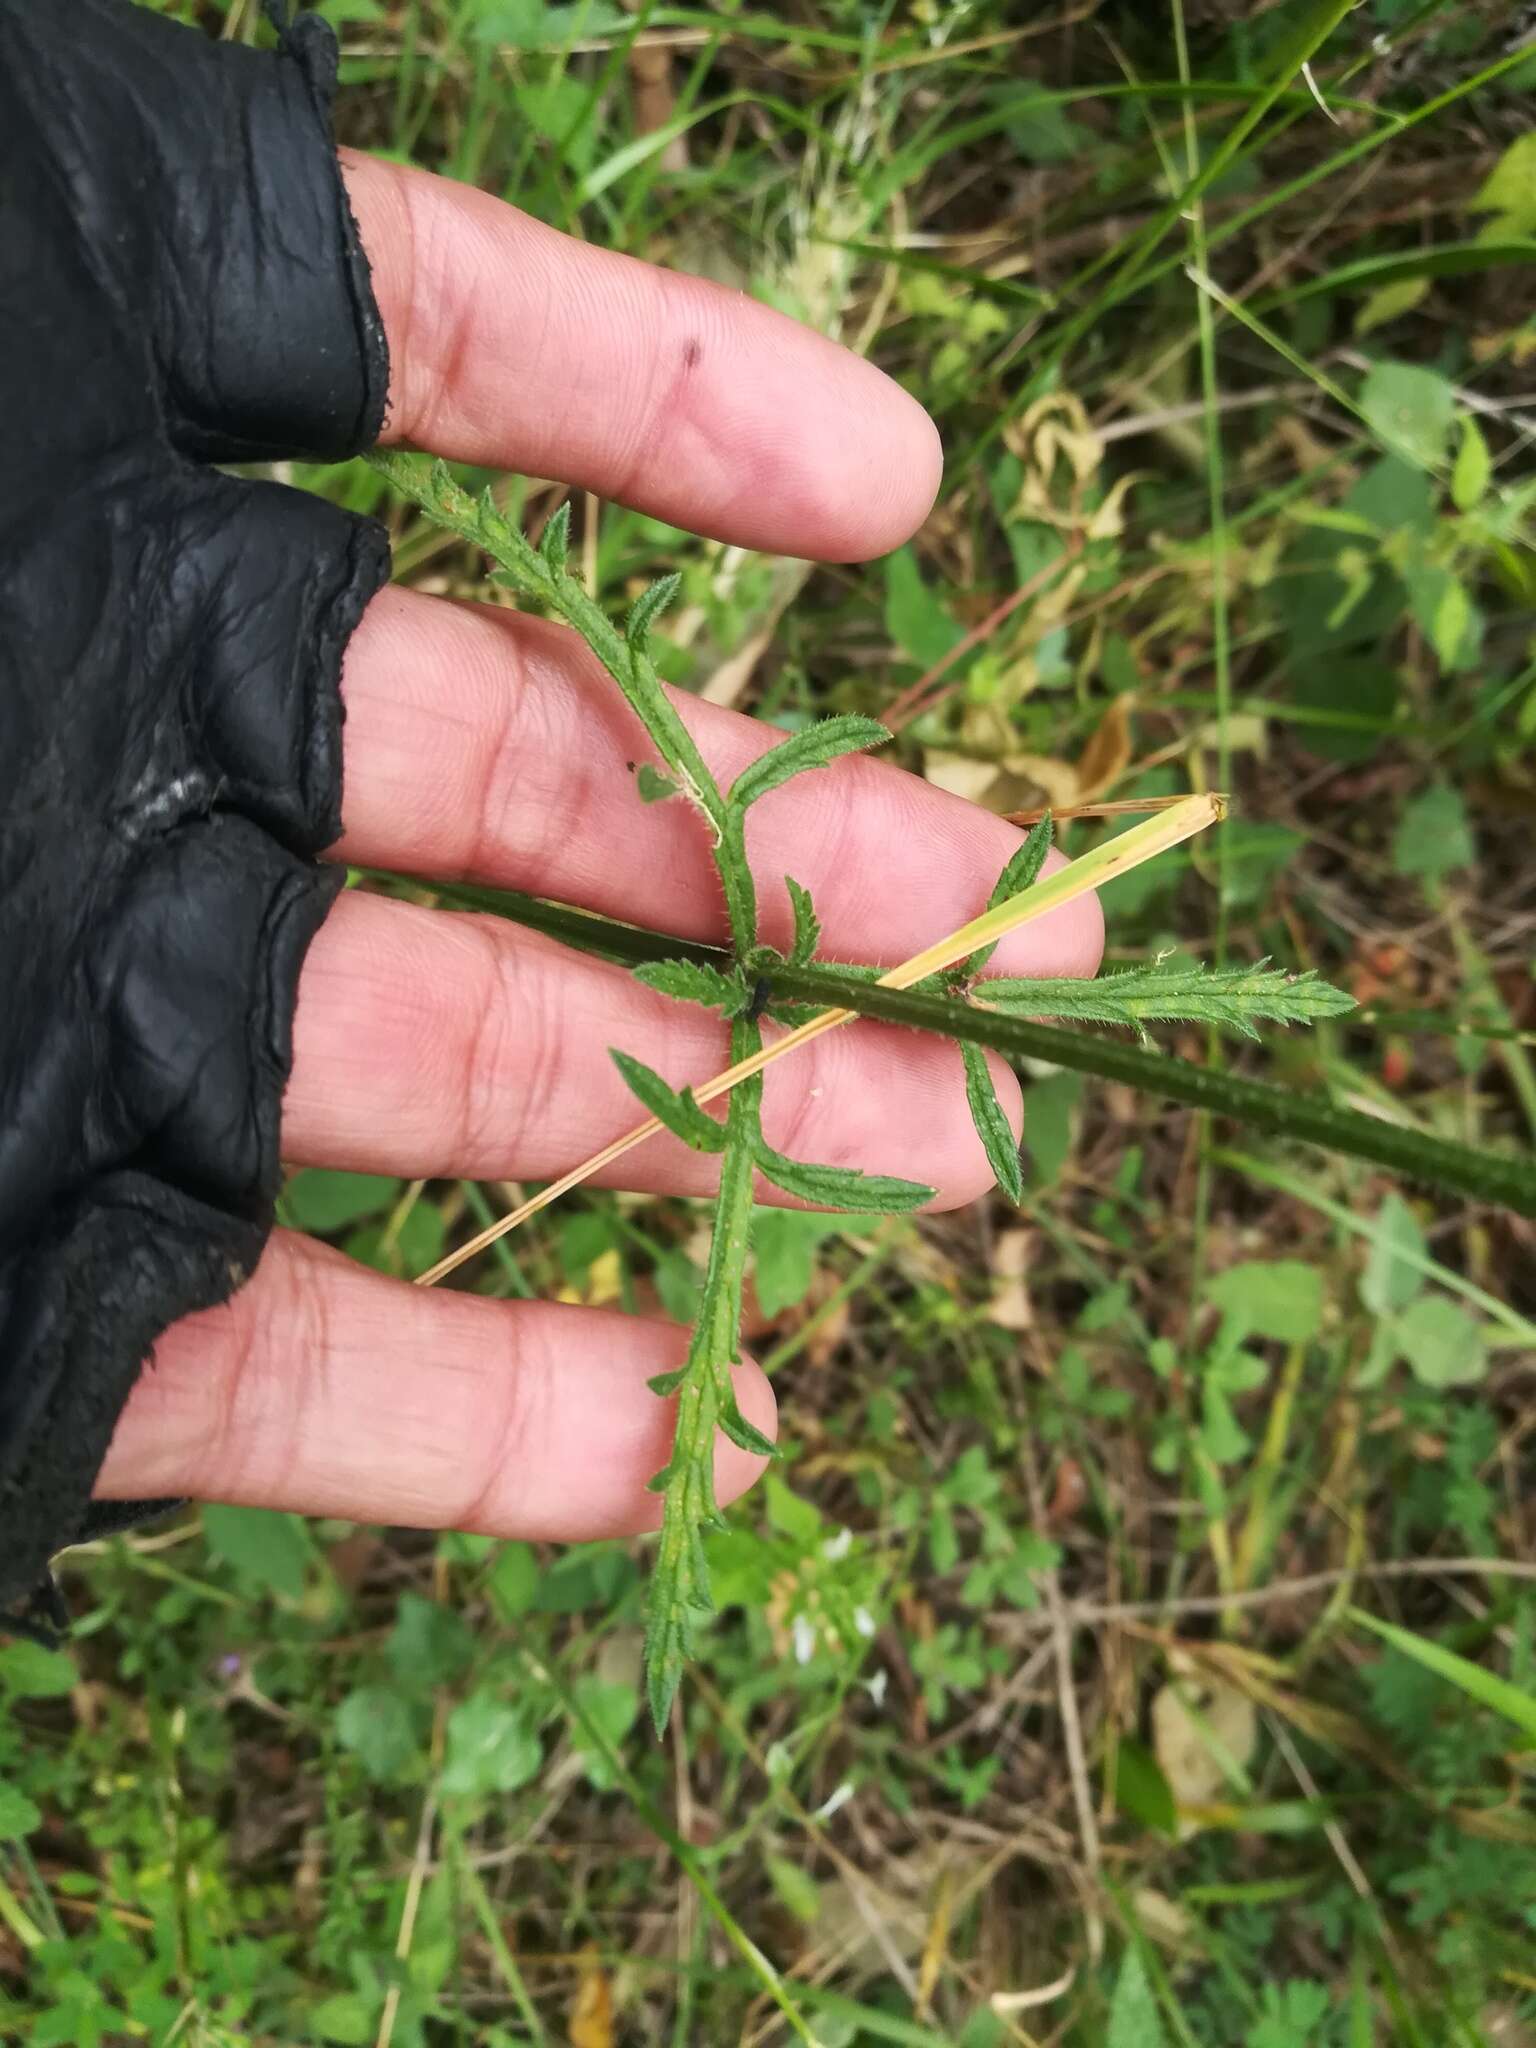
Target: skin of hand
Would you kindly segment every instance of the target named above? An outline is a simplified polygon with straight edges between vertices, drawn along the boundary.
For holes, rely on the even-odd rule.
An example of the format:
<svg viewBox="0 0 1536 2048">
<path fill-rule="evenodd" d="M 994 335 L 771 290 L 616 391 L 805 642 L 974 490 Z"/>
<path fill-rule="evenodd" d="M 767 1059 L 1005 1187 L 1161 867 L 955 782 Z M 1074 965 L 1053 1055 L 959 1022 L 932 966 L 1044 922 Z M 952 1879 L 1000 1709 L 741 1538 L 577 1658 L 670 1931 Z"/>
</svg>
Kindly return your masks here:
<svg viewBox="0 0 1536 2048">
<path fill-rule="evenodd" d="M 728 543 L 831 561 L 866 560 L 901 544 L 928 515 L 942 472 L 936 428 L 916 402 L 874 367 L 744 295 L 572 241 L 475 189 L 345 152 L 342 166 L 390 342 L 393 386 L 384 440 L 568 483 Z M 225 1307 L 189 1318 L 166 1333 L 124 1413 L 96 1489 L 103 1499 L 177 1494 L 370 1521 L 568 1541 L 653 1527 L 660 1503 L 643 1488 L 669 1449 L 673 1418 L 645 1381 L 682 1362 L 687 1334 L 671 1324 L 580 1307 L 412 1289 L 293 1233 L 277 1231 L 253 1280 Z M 313 945 L 301 984 L 283 1139 L 289 1162 L 406 1177 L 547 1178 L 626 1128 L 637 1111 L 606 1050 L 622 1046 L 680 1086 L 723 1065 L 726 1028 L 710 1016 L 509 924 L 352 893 L 342 896 Z M 640 730 L 612 684 L 568 631 L 516 613 L 387 587 L 369 608 L 345 655 L 345 826 L 336 859 L 529 891 L 701 939 L 722 937 L 725 918 L 707 847 L 687 806 L 639 804 L 628 769 Z M 1001 821 L 892 767 L 855 757 L 788 786 L 754 810 L 749 841 L 770 943 L 788 940 L 787 871 L 812 890 L 831 956 L 890 965 L 977 912 L 1021 834 Z M 991 1183 L 952 1044 L 863 1021 L 769 1072 L 763 1110 L 768 1141 L 796 1156 L 924 1180 L 945 1209 L 974 1200 Z M 1066 907 L 1003 942 L 991 972 L 1091 975 L 1100 961 L 1103 927 L 1092 899 Z M 782 734 L 682 693 L 678 705 L 713 770 L 725 782 Z M 625 1187 L 705 1195 L 715 1165 L 662 1134 L 621 1162 Z M 721 1439 L 716 1476 L 722 1501 L 749 1486 L 762 1463 Z M 771 1435 L 775 1397 L 750 1361 L 738 1373 L 741 1408 Z M 1000 1098 L 1021 1125 L 1018 1083 L 994 1061 Z"/>
</svg>

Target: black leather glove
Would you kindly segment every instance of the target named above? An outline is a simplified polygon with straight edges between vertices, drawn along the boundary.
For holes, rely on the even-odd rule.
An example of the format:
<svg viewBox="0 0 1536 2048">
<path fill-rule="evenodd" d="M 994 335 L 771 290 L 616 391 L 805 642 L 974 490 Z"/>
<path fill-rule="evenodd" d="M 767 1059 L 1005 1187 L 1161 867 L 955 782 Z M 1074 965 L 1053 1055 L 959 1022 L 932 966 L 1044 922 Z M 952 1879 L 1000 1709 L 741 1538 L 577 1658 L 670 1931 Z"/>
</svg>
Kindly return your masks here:
<svg viewBox="0 0 1536 2048">
<path fill-rule="evenodd" d="M 279 54 L 212 42 L 121 0 L 0 0 L 0 984 L 0 1602 L 24 1628 L 45 1618 L 54 1550 L 135 1515 L 120 1505 L 92 1512 L 90 1491 L 120 1411 L 157 1335 L 187 1312 L 225 1300 L 255 1266 L 270 1226 L 278 1176 L 278 1121 L 300 965 L 341 877 L 315 859 L 340 830 L 340 655 L 389 564 L 382 529 L 304 493 L 221 475 L 212 463 L 351 456 L 378 435 L 389 379 L 383 332 L 330 140 L 335 40 L 312 18 L 283 28 Z"/>
</svg>

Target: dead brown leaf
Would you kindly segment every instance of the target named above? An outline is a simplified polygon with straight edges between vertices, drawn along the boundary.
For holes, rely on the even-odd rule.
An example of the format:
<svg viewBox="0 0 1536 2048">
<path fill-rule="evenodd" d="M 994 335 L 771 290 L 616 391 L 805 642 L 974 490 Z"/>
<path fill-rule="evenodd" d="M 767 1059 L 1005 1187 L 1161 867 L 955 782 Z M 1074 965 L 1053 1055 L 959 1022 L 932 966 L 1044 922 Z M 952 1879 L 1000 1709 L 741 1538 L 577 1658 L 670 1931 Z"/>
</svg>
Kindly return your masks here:
<svg viewBox="0 0 1536 2048">
<path fill-rule="evenodd" d="M 568 2030 L 569 2048 L 614 2048 L 615 2035 L 612 1991 L 610 1980 L 599 1959 L 597 1944 L 589 1941 L 581 1952 L 579 1981 L 571 2012 Z"/>
</svg>

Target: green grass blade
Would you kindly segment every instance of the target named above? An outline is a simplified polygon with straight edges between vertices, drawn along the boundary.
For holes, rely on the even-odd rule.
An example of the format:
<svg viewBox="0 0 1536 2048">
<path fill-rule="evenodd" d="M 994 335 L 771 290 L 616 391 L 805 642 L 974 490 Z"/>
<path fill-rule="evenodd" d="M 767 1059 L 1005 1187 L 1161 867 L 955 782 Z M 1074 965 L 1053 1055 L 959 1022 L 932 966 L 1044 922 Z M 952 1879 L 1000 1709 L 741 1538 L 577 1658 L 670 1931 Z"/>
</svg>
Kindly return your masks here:
<svg viewBox="0 0 1536 2048">
<path fill-rule="evenodd" d="M 1503 1717 L 1536 1743 L 1536 1697 L 1481 1666 L 1416 1633 L 1378 1619 L 1352 1607 L 1346 1610 L 1350 1620 L 1380 1637 L 1399 1652 L 1447 1681 L 1469 1698 Z"/>
</svg>

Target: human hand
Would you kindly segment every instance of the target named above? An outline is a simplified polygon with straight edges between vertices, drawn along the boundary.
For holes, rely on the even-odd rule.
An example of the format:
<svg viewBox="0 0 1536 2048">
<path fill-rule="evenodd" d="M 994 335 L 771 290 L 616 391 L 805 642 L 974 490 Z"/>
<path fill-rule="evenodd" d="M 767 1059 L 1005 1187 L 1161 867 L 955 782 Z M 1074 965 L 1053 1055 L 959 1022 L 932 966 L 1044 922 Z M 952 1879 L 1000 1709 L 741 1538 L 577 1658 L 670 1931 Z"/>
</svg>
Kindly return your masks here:
<svg viewBox="0 0 1536 2048">
<path fill-rule="evenodd" d="M 834 560 L 865 559 L 899 544 L 926 516 L 940 477 L 936 434 L 921 408 L 871 366 L 743 296 L 575 243 L 474 190 L 350 155 L 344 169 L 392 350 L 391 439 L 460 459 L 559 479 L 743 546 Z M 682 1362 L 687 1337 L 668 1324 L 578 1307 L 413 1290 L 292 1233 L 277 1232 L 253 1280 L 227 1306 L 188 1318 L 165 1334 L 125 1410 L 95 1491 L 101 1499 L 181 1494 L 358 1519 L 570 1541 L 651 1527 L 660 1507 L 643 1483 L 666 1459 L 673 1425 L 646 1380 Z M 282 1149 L 292 1163 L 419 1177 L 548 1178 L 629 1125 L 635 1106 L 606 1049 L 628 1049 L 679 1086 L 724 1064 L 726 1027 L 606 966 L 501 921 L 417 908 L 354 891 L 341 897 L 313 944 L 302 979 Z M 521 614 L 387 588 L 372 603 L 345 656 L 345 828 L 337 859 L 526 890 L 691 937 L 720 938 L 724 911 L 698 820 L 682 805 L 640 805 L 627 769 L 640 728 L 574 636 Z M 786 870 L 811 888 L 831 956 L 891 964 L 977 912 L 1021 835 L 997 819 L 881 763 L 849 758 L 785 789 L 753 812 L 749 840 L 771 943 L 787 940 Z M 779 1150 L 933 1184 L 940 1209 L 974 1200 L 991 1182 L 951 1044 L 863 1021 L 768 1072 L 764 1132 Z M 1102 941 L 1093 902 L 1070 905 L 1003 942 L 993 968 L 1005 974 L 1093 973 Z M 725 780 L 782 734 L 683 694 L 678 703 L 710 765 Z M 707 1194 L 714 1164 L 662 1134 L 622 1162 L 622 1184 L 661 1193 Z M 720 1498 L 740 1493 L 761 1464 L 722 1439 L 716 1458 Z M 743 1412 L 771 1434 L 774 1395 L 750 1363 L 737 1382 Z M 1019 1124 L 1018 1085 L 994 1062 L 1000 1097 Z"/>
</svg>

